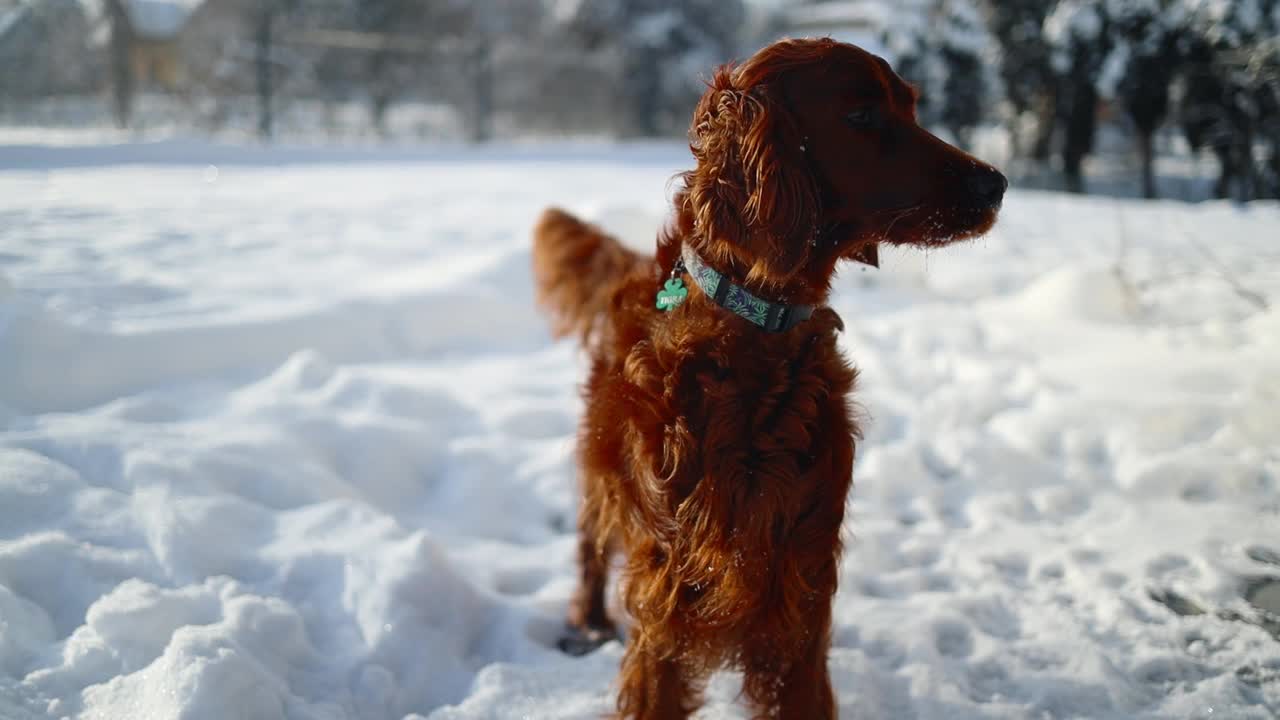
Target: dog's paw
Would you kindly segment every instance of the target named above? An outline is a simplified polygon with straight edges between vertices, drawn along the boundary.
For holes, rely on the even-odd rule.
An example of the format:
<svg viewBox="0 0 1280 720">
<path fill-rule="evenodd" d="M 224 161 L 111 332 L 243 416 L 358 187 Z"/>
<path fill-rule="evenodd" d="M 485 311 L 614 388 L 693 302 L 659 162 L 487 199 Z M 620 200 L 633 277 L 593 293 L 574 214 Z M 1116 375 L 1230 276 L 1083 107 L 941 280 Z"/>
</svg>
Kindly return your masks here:
<svg viewBox="0 0 1280 720">
<path fill-rule="evenodd" d="M 587 655 L 607 643 L 618 638 L 617 630 L 610 628 L 582 628 L 571 626 L 566 626 L 565 633 L 557 642 L 557 647 L 563 652 L 574 657 Z"/>
</svg>

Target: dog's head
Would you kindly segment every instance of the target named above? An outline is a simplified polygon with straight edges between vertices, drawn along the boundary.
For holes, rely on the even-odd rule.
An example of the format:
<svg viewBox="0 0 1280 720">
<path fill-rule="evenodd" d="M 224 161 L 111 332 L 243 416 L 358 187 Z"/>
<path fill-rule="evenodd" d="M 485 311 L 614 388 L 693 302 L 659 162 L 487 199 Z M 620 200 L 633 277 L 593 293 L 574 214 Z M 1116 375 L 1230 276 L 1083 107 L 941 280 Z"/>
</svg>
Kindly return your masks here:
<svg viewBox="0 0 1280 720">
<path fill-rule="evenodd" d="M 994 224 L 1008 183 L 996 169 L 933 136 L 916 123 L 916 92 L 880 58 L 854 46 L 827 39 L 783 40 L 764 49 L 740 66 L 718 69 L 696 110 L 690 136 L 698 167 L 685 176 L 685 197 L 710 258 L 748 269 L 748 278 L 779 285 L 798 274 L 830 273 L 838 259 L 850 259 L 876 265 L 878 243 L 936 246 L 980 235 Z"/>
</svg>

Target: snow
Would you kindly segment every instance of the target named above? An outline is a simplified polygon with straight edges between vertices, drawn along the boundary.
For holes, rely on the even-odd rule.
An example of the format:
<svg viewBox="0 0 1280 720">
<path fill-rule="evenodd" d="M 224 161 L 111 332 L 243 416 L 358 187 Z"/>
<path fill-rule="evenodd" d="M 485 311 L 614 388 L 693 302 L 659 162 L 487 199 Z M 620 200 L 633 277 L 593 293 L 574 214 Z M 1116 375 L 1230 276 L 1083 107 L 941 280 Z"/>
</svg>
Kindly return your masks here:
<svg viewBox="0 0 1280 720">
<path fill-rule="evenodd" d="M 662 218 L 671 176 L 688 162 L 679 145 L 387 149 L 256 148 L 173 141 L 143 146 L 0 147 L 0 718 L 591 719 L 607 711 L 621 646 L 570 659 L 554 649 L 574 577 L 572 445 L 584 359 L 571 343 L 552 343 L 530 296 L 528 227 L 543 205 L 560 202 L 644 245 Z M 1279 205 L 1145 203 L 1012 191 L 996 232 L 976 243 L 932 252 L 885 251 L 881 271 L 847 269 L 832 300 L 849 328 L 841 342 L 860 368 L 868 437 L 860 449 L 830 662 L 843 718 L 1272 718 L 1280 709 L 1280 631 L 1254 602 L 1276 611 L 1274 578 L 1280 577 L 1280 321 Z M 712 682 L 705 718 L 744 718 L 731 673 Z"/>
</svg>

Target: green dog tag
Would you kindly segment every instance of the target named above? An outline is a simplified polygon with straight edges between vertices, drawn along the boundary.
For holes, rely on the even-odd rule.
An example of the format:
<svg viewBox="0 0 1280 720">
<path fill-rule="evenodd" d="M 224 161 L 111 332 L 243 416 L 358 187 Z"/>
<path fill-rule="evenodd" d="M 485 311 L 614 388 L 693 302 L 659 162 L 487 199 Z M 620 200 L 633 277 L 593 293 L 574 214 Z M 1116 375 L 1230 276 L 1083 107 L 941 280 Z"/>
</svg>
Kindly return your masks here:
<svg viewBox="0 0 1280 720">
<path fill-rule="evenodd" d="M 664 288 L 657 293 L 656 300 L 656 306 L 658 310 L 668 311 L 680 305 L 685 299 L 688 293 L 688 289 L 683 285 L 683 281 L 679 278 L 671 278 L 665 283 Z"/>
</svg>

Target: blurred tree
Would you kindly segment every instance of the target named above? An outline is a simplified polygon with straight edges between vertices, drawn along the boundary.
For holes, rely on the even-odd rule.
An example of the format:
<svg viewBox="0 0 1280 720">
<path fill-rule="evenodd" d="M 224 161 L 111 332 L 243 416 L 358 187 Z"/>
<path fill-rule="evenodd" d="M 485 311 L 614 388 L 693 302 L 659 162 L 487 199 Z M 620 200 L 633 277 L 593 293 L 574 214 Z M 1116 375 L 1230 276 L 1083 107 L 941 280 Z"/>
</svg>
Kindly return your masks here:
<svg viewBox="0 0 1280 720">
<path fill-rule="evenodd" d="M 253 0 L 252 18 L 254 29 L 254 71 L 256 95 L 258 99 L 258 135 L 264 139 L 270 139 L 274 133 L 276 89 L 277 60 L 274 56 L 277 51 L 278 37 L 278 25 L 290 11 L 297 7 L 299 0 Z"/>
<path fill-rule="evenodd" d="M 1264 149 L 1264 155 L 1259 170 L 1259 195 L 1271 198 L 1280 198 L 1280 33 L 1272 37 L 1270 42 L 1260 42 L 1254 48 L 1250 58 L 1250 66 L 1255 77 L 1254 83 L 1258 100 L 1258 115 L 1261 120 L 1259 130 Z M 1273 17 L 1280 14 L 1273 11 Z"/>
<path fill-rule="evenodd" d="M 1020 133 L 1023 117 L 1034 116 L 1035 137 L 1030 154 L 1032 158 L 1045 163 L 1049 158 L 1055 122 L 1054 94 L 1054 77 L 1050 63 L 1050 51 L 1044 37 L 1044 23 L 1057 0 L 988 0 L 987 9 L 990 29 L 999 46 L 1000 53 L 999 72 L 1012 117 L 1008 118 L 1015 154 L 1023 153 Z"/>
<path fill-rule="evenodd" d="M 1113 46 L 1106 0 L 1061 0 L 1044 22 L 1045 34 L 1051 50 L 1050 59 L 1055 78 L 1057 116 L 1063 121 L 1063 134 L 1061 150 L 1062 168 L 1067 190 L 1078 193 L 1084 192 L 1083 160 L 1093 149 L 1101 87 L 1114 88 L 1116 67 L 1107 65 Z"/>
<path fill-rule="evenodd" d="M 100 11 L 104 14 L 109 37 L 108 42 L 113 114 L 117 127 L 122 129 L 128 127 L 132 116 L 135 81 L 131 56 L 131 50 L 133 42 L 133 31 L 130 16 L 124 0 L 103 0 Z"/>
<path fill-rule="evenodd" d="M 1156 198 L 1157 192 L 1154 171 L 1154 135 L 1169 113 L 1171 85 L 1182 59 L 1179 42 L 1181 30 L 1185 25 L 1184 6 L 1173 0 L 1126 0 L 1112 3 L 1112 20 L 1116 46 L 1114 61 L 1120 65 L 1120 78 L 1116 93 L 1119 103 L 1134 125 L 1141 165 L 1142 192 L 1145 198 Z"/>
<path fill-rule="evenodd" d="M 495 51 L 536 29 L 544 8 L 540 0 L 506 0 L 502 3 L 469 3 L 458 0 L 334 0 L 345 9 L 340 17 L 334 18 L 311 39 L 329 47 L 317 64 L 316 77 L 328 96 L 367 95 L 372 126 L 382 135 L 390 133 L 387 116 L 393 104 L 405 97 L 434 94 L 449 101 L 457 110 L 470 140 L 480 142 L 492 136 L 496 104 Z"/>
<path fill-rule="evenodd" d="M 466 9 L 457 4 L 446 2 L 425 2 L 421 0 L 356 0 L 352 6 L 353 26 L 357 31 L 383 37 L 427 39 L 433 29 L 438 35 L 442 31 L 455 30 L 460 21 L 458 16 Z M 374 41 L 363 57 L 362 84 L 368 94 L 371 120 L 376 130 L 383 135 L 387 134 L 386 115 L 392 103 L 406 92 L 413 83 L 424 58 L 420 55 L 411 54 L 386 42 L 381 43 Z M 439 17 L 447 13 L 454 17 Z"/>
<path fill-rule="evenodd" d="M 945 79 L 941 86 L 942 96 L 939 111 L 939 123 L 948 130 L 962 147 L 969 148 L 972 144 L 972 131 L 985 119 L 986 111 L 992 104 L 991 79 L 986 55 L 990 51 L 991 41 L 979 13 L 970 0 L 943 0 L 938 20 L 940 58 L 945 68 Z"/>
<path fill-rule="evenodd" d="M 540 0 L 506 0 L 499 6 L 480 13 L 475 7 L 466 18 L 464 33 L 459 49 L 465 91 L 462 103 L 471 141 L 482 142 L 492 138 L 498 108 L 499 72 L 504 71 L 522 84 L 529 82 L 530 76 L 545 71 L 550 63 L 536 50 L 530 51 L 540 43 L 538 36 L 547 11 Z M 522 58 L 516 62 L 511 61 L 512 56 Z M 498 65 L 506 59 L 506 66 Z"/>
<path fill-rule="evenodd" d="M 604 0 L 575 2 L 568 13 L 567 32 L 587 51 L 608 47 L 620 54 L 619 101 L 628 111 L 623 134 L 633 136 L 653 136 L 677 127 L 683 128 L 701 90 L 698 78 L 707 76 L 709 69 L 730 59 L 735 48 L 737 32 L 746 16 L 742 0 Z"/>
<path fill-rule="evenodd" d="M 927 14 L 906 13 L 895 22 L 888 24 L 880 38 L 892 59 L 892 66 L 896 73 L 913 85 L 919 94 L 916 109 L 919 123 L 927 127 L 936 126 L 939 113 L 936 107 L 941 96 L 940 87 L 945 79 L 945 71 L 931 41 Z"/>
<path fill-rule="evenodd" d="M 944 128 L 963 147 L 971 146 L 972 132 L 984 119 L 992 103 L 994 78 L 990 76 L 989 64 L 985 56 L 990 51 L 992 40 L 981 15 L 971 0 L 931 0 L 920 16 L 903 15 L 885 31 L 884 42 L 895 54 L 895 69 L 921 92 L 918 112 L 921 122 L 927 126 Z"/>
<path fill-rule="evenodd" d="M 1180 112 L 1184 133 L 1193 150 L 1208 147 L 1219 160 L 1220 174 L 1213 191 L 1216 197 L 1246 200 L 1275 192 L 1269 186 L 1275 160 L 1255 160 L 1255 150 L 1260 146 L 1274 158 L 1280 139 L 1280 123 L 1275 116 L 1280 90 L 1280 75 L 1277 40 L 1280 35 L 1280 3 L 1275 0 L 1242 0 L 1231 3 L 1194 3 L 1183 48 L 1186 59 L 1183 77 L 1184 89 Z"/>
</svg>

